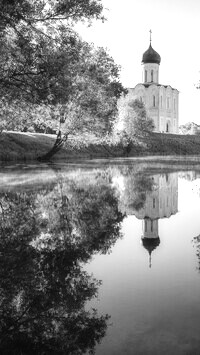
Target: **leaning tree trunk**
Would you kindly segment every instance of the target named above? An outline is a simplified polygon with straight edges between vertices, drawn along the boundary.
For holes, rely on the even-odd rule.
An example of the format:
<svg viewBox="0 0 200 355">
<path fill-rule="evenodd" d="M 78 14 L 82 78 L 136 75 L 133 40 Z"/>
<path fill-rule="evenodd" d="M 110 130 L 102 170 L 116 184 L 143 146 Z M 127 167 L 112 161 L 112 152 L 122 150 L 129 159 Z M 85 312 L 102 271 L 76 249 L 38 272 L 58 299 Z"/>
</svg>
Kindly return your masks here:
<svg viewBox="0 0 200 355">
<path fill-rule="evenodd" d="M 61 131 L 59 131 L 57 135 L 57 136 L 56 140 L 53 146 L 47 153 L 43 155 L 38 157 L 37 160 L 41 162 L 49 161 L 58 151 L 60 151 L 67 139 L 67 135 L 61 136 Z"/>
</svg>

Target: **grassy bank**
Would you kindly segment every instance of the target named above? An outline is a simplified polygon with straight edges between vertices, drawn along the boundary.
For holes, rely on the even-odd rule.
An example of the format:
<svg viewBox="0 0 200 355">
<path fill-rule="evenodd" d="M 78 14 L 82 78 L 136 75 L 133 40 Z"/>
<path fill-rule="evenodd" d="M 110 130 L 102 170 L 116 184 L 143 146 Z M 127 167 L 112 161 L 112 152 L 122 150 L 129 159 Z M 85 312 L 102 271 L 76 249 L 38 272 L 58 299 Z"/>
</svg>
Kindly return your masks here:
<svg viewBox="0 0 200 355">
<path fill-rule="evenodd" d="M 175 155 L 191 155 L 200 154 L 200 136 L 194 135 L 179 135 L 171 134 L 153 133 L 147 140 L 147 151 L 152 153 L 152 154 Z"/>
<path fill-rule="evenodd" d="M 81 157 L 88 158 L 108 158 L 129 156 L 129 157 L 149 155 L 158 155 L 162 156 L 169 155 L 200 155 L 200 137 L 192 135 L 176 135 L 168 134 L 154 133 L 144 140 L 145 145 L 137 146 L 139 145 L 132 145 L 128 153 L 125 148 L 121 145 L 112 146 L 96 144 L 91 144 L 87 147 L 79 149 L 66 148 L 61 150 L 54 158 L 54 160 L 81 158 Z M 56 137 L 51 135 L 29 133 L 7 132 L 3 132 L 0 136 L 0 161 L 4 162 L 7 161 L 23 161 L 34 160 L 38 157 L 46 153 L 53 145 Z"/>
</svg>

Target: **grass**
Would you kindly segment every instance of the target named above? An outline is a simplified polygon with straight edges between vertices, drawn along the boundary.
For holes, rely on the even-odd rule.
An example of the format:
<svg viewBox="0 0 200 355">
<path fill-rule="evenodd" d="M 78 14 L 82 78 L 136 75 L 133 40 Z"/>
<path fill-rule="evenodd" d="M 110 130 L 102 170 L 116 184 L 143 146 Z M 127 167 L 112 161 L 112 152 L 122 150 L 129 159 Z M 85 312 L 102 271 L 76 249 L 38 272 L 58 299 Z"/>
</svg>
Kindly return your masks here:
<svg viewBox="0 0 200 355">
<path fill-rule="evenodd" d="M 46 153 L 53 145 L 56 137 L 52 135 L 39 134 L 33 133 L 7 132 L 0 133 L 0 161 L 4 162 L 9 161 L 24 161 L 35 160 L 40 156 Z M 148 137 L 144 138 L 142 146 L 134 145 L 133 144 L 128 154 L 129 157 L 155 155 L 163 156 L 170 155 L 177 156 L 200 155 L 200 137 L 193 135 L 177 135 L 157 133 L 153 133 Z M 122 157 L 127 156 L 126 151 L 121 144 L 111 146 L 92 143 L 84 148 L 79 149 L 65 148 L 55 155 L 54 160 L 82 158 L 105 158 Z"/>
<path fill-rule="evenodd" d="M 34 160 L 41 154 L 43 154 L 53 145 L 55 138 L 50 136 L 37 134 L 32 134 L 16 132 L 3 132 L 0 136 L 0 161 L 11 161 L 15 160 L 19 161 Z"/>
<path fill-rule="evenodd" d="M 180 135 L 155 133 L 151 135 L 147 141 L 148 146 L 148 150 L 153 154 L 158 154 L 156 153 L 167 155 L 191 155 L 200 154 L 200 136 L 194 135 Z"/>
</svg>

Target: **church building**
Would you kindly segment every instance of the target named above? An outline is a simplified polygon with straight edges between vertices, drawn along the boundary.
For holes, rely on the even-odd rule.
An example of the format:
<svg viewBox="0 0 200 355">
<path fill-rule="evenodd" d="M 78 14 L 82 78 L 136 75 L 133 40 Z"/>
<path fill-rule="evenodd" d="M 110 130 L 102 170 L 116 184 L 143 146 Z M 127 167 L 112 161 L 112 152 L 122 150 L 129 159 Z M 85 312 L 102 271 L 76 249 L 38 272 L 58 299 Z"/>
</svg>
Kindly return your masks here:
<svg viewBox="0 0 200 355">
<path fill-rule="evenodd" d="M 142 221 L 142 235 L 141 240 L 143 247 L 149 252 L 149 267 L 151 267 L 152 252 L 159 246 L 161 241 L 159 233 L 159 221 L 162 219 L 168 219 L 178 212 L 178 173 L 171 173 L 169 174 L 158 174 L 151 176 L 140 175 L 144 177 L 140 181 L 139 175 L 128 175 L 123 178 L 123 188 L 120 194 L 121 203 L 119 205 L 122 212 L 129 216 L 133 215 L 138 219 Z M 151 186 L 150 181 L 152 182 L 152 187 L 144 192 L 144 186 Z M 141 189 L 142 185 L 143 189 Z"/>
<path fill-rule="evenodd" d="M 128 93 L 125 101 L 138 98 L 145 103 L 146 109 L 149 117 L 153 119 L 155 127 L 155 132 L 174 133 L 174 134 L 179 133 L 179 91 L 169 85 L 164 85 L 159 83 L 159 69 L 161 61 L 160 55 L 152 48 L 151 41 L 151 30 L 150 33 L 150 44 L 148 49 L 144 53 L 142 59 L 143 70 L 142 77 L 142 82 L 137 84 L 134 88 L 129 88 Z"/>
</svg>

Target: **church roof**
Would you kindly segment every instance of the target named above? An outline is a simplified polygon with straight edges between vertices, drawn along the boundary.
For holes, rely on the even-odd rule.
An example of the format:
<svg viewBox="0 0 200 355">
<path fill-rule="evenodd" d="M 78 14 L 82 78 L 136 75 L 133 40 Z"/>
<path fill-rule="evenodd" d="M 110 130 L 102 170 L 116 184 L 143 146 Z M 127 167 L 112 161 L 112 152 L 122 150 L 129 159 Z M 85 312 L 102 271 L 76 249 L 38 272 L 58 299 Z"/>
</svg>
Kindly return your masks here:
<svg viewBox="0 0 200 355">
<path fill-rule="evenodd" d="M 164 87 L 165 89 L 170 88 L 173 90 L 175 90 L 179 92 L 178 89 L 173 88 L 171 85 L 160 84 L 152 82 L 150 83 L 139 83 L 133 88 L 128 88 L 128 90 L 134 90 L 136 86 L 141 85 L 145 87 L 146 88 L 150 87 L 150 86 L 154 85 L 158 87 Z"/>
<path fill-rule="evenodd" d="M 153 250 L 155 250 L 160 243 L 160 239 L 159 237 L 155 238 L 148 238 L 146 237 L 142 239 L 142 243 L 144 247 L 149 253 L 149 266 L 151 269 L 151 254 Z"/>
<path fill-rule="evenodd" d="M 149 63 L 155 63 L 160 64 L 161 60 L 161 58 L 159 54 L 152 48 L 151 43 L 150 44 L 148 50 L 144 52 L 142 59 L 142 63 L 144 64 Z"/>
<path fill-rule="evenodd" d="M 151 254 L 153 250 L 157 248 L 157 245 L 158 247 L 160 243 L 160 239 L 159 237 L 155 238 L 148 238 L 146 237 L 142 239 L 142 243 L 145 249 L 148 250 L 149 254 Z"/>
</svg>

